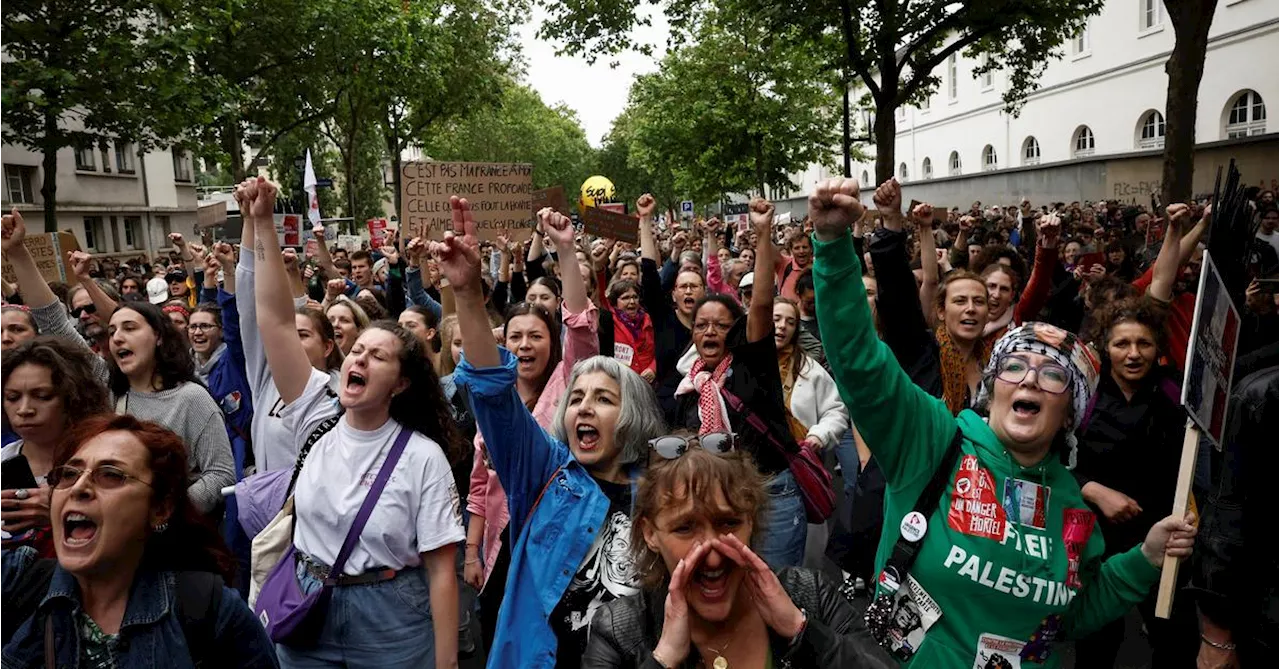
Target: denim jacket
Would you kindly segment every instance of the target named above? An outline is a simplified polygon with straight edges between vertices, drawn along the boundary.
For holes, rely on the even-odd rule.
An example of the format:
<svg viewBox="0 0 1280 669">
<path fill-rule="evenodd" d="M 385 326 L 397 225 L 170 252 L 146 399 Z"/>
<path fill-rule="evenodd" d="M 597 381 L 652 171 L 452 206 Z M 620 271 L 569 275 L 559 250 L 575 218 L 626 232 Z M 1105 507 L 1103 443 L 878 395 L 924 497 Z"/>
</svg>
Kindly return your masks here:
<svg viewBox="0 0 1280 669">
<path fill-rule="evenodd" d="M 175 573 L 140 570 L 135 576 L 120 628 L 115 658 L 118 669 L 153 668 L 194 669 L 180 621 L 173 613 L 176 597 Z M 74 577 L 59 566 L 54 569 L 48 592 L 40 604 L 36 614 L 22 625 L 4 648 L 0 666 L 6 668 L 44 668 L 45 615 L 53 616 L 56 664 L 59 669 L 80 667 L 80 642 L 77 619 L 81 607 L 79 587 Z M 211 647 L 220 657 L 205 662 L 205 666 L 230 666 L 262 669 L 278 667 L 273 648 L 263 629 L 236 591 L 225 587 L 214 627 L 215 640 Z M 33 561 L 33 554 L 6 555 L 4 570 L 6 599 L 10 594 L 8 589 L 20 581 L 19 576 Z"/>
<path fill-rule="evenodd" d="M 558 604 L 605 519 L 610 502 L 586 469 L 575 460 L 567 445 L 549 436 L 530 414 L 516 391 L 516 358 L 508 351 L 500 348 L 501 365 L 477 370 L 463 357 L 455 373 L 455 381 L 469 390 L 479 431 L 486 436 L 488 452 L 508 499 L 510 536 L 514 537 L 507 583 L 487 667 L 519 668 L 554 667 L 558 642 L 548 618 Z"/>
</svg>

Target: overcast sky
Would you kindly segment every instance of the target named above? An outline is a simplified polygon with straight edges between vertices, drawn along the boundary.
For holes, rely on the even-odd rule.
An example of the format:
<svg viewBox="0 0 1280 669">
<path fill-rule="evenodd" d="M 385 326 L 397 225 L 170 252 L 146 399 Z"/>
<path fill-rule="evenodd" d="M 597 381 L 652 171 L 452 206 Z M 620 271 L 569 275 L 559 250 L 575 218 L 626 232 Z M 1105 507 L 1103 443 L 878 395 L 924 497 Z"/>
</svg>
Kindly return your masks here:
<svg viewBox="0 0 1280 669">
<path fill-rule="evenodd" d="M 613 120 L 625 107 L 630 86 L 635 75 L 654 71 L 665 47 L 667 24 L 661 13 L 656 16 L 651 27 L 638 29 L 634 35 L 636 40 L 656 45 L 654 59 L 635 52 L 624 53 L 617 57 L 618 68 L 610 68 L 611 57 L 602 57 L 592 66 L 582 57 L 555 56 L 557 44 L 538 39 L 535 35 L 547 14 L 535 5 L 530 22 L 518 29 L 528 67 L 528 82 L 550 106 L 562 101 L 576 111 L 592 146 L 599 146 L 602 138 L 609 130 Z"/>
</svg>

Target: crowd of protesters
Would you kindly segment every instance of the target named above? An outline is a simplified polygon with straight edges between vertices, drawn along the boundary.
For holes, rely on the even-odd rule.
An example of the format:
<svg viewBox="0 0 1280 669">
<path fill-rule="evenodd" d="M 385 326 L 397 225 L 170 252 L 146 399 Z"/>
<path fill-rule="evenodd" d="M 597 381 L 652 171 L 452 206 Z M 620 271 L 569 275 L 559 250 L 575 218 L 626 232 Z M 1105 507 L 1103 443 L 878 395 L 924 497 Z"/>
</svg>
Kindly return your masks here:
<svg viewBox="0 0 1280 669">
<path fill-rule="evenodd" d="M 469 202 L 452 198 L 452 228 L 439 240 L 391 236 L 378 249 L 332 249 L 318 226 L 314 257 L 280 245 L 273 222 L 278 188 L 259 177 L 235 189 L 244 227 L 239 243 L 195 244 L 174 233 L 171 254 L 126 263 L 69 253 L 70 282 L 47 283 L 24 245 L 28 227 L 17 211 L 3 217 L 3 254 L 16 282 L 3 286 L 3 667 L 449 667 L 483 660 L 491 667 L 1054 667 L 1073 644 L 1077 667 L 1114 667 L 1130 612 L 1139 613 L 1155 667 L 1239 667 L 1275 658 L 1277 576 L 1276 517 L 1271 455 L 1277 433 L 1277 211 L 1274 191 L 1250 188 L 1248 210 L 1259 226 L 1251 250 L 1232 395 L 1221 449 L 1202 449 L 1190 513 L 1172 514 L 1186 419 L 1180 393 L 1212 203 L 1173 204 L 1162 210 L 1121 203 L 905 204 L 895 179 L 866 194 L 850 179 L 819 183 L 801 220 L 781 222 L 770 202 L 754 198 L 743 222 L 659 217 L 653 196 L 639 197 L 636 243 L 594 237 L 551 208 L 538 212 L 530 238 L 477 239 Z M 1155 617 L 1156 590 L 1166 558 L 1183 558 L 1171 617 Z"/>
</svg>

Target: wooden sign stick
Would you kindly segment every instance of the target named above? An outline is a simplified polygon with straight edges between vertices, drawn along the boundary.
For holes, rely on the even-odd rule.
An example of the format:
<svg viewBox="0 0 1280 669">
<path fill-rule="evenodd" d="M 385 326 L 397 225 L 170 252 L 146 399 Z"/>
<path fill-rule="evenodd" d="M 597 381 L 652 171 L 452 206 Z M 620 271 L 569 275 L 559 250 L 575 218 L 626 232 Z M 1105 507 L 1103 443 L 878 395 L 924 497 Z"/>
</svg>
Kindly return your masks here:
<svg viewBox="0 0 1280 669">
<path fill-rule="evenodd" d="M 1188 420 L 1184 438 L 1172 514 L 1181 518 L 1187 513 L 1195 471 L 1200 439 L 1200 430 L 1193 421 Z M 1155 613 L 1158 618 L 1170 619 L 1180 560 L 1166 555 L 1163 562 Z"/>
</svg>

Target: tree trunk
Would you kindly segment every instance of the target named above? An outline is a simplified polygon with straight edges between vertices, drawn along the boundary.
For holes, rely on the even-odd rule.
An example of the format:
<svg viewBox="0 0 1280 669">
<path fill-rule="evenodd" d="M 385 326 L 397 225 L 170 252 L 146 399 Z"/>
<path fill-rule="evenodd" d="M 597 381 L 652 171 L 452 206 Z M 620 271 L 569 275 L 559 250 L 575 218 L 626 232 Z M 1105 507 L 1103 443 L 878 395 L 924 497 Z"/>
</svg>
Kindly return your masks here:
<svg viewBox="0 0 1280 669">
<path fill-rule="evenodd" d="M 57 125 L 57 117 L 52 111 L 46 111 L 44 119 L 44 141 L 42 157 L 43 176 L 41 190 L 43 200 L 44 226 L 45 232 L 57 232 L 57 217 L 56 213 L 57 199 L 57 153 L 59 142 L 60 132 Z"/>
<path fill-rule="evenodd" d="M 843 176 L 850 179 L 852 175 L 851 152 L 851 139 L 850 118 L 851 114 L 850 93 L 849 89 L 850 85 L 850 80 L 846 69 L 842 82 L 843 92 L 843 110 L 842 127 L 843 135 L 842 139 L 843 157 Z"/>
<path fill-rule="evenodd" d="M 873 127 L 873 137 L 876 147 L 876 157 L 875 184 L 883 183 L 894 176 L 895 172 L 896 106 L 894 102 L 897 88 L 896 84 L 891 88 L 882 88 L 882 95 L 876 99 L 876 112 Z M 883 91 L 889 91 L 886 95 Z"/>
<path fill-rule="evenodd" d="M 1217 0 L 1164 0 L 1175 34 L 1175 45 L 1165 66 L 1168 82 L 1165 116 L 1166 128 L 1161 187 L 1163 201 L 1170 203 L 1182 202 L 1191 198 L 1194 166 L 1195 131 L 1198 91 L 1203 76 L 1208 34 Z"/>
<path fill-rule="evenodd" d="M 842 33 L 845 44 L 846 54 L 846 61 L 842 69 L 843 105 L 843 174 L 845 178 L 851 178 L 852 174 L 851 153 L 851 122 L 850 85 L 852 80 L 851 73 L 853 67 L 852 62 L 854 56 L 852 11 L 851 0 L 841 0 L 842 24 Z"/>
<path fill-rule="evenodd" d="M 227 154 L 230 161 L 230 169 L 233 179 L 233 183 L 238 184 L 248 177 L 248 167 L 244 161 L 244 153 L 241 144 L 240 128 L 238 117 L 233 117 L 226 120 L 223 135 L 223 149 Z"/>
</svg>

